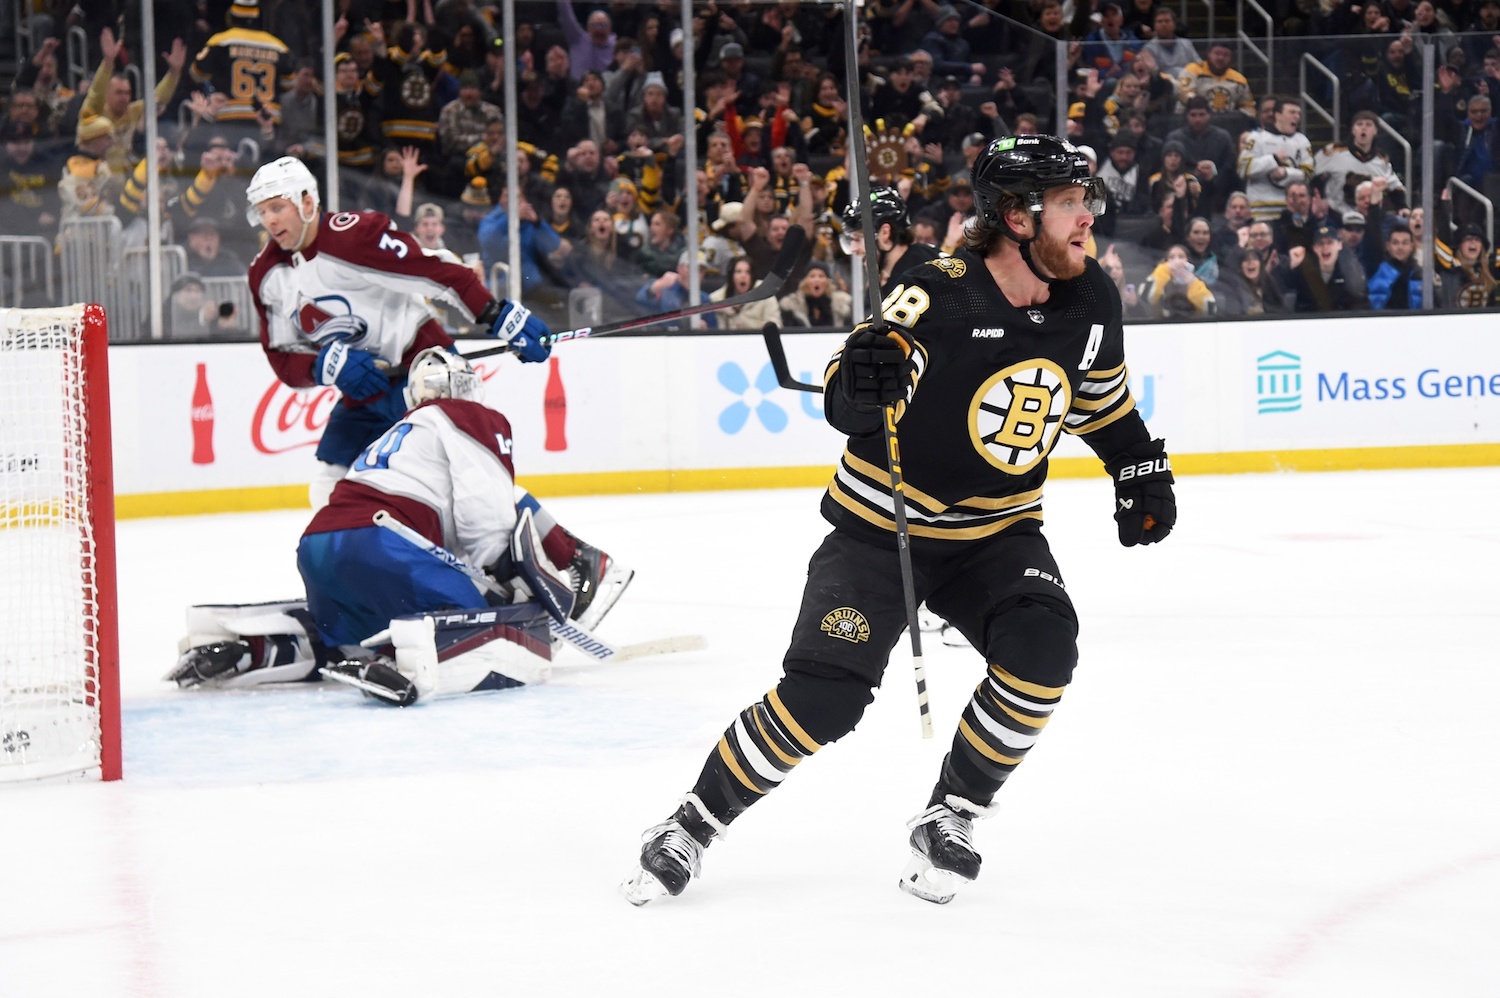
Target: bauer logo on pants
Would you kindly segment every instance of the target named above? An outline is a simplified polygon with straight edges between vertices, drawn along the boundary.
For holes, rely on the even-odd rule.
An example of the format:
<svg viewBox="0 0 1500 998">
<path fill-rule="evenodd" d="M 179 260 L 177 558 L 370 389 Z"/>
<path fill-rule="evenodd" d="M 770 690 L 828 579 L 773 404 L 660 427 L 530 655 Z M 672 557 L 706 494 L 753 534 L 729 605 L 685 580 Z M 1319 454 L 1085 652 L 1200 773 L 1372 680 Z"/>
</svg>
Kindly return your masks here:
<svg viewBox="0 0 1500 998">
<path fill-rule="evenodd" d="M 857 610 L 847 607 L 840 607 L 828 613 L 821 622 L 821 629 L 830 636 L 854 643 L 864 642 L 869 639 L 870 629 L 866 618 Z"/>
</svg>

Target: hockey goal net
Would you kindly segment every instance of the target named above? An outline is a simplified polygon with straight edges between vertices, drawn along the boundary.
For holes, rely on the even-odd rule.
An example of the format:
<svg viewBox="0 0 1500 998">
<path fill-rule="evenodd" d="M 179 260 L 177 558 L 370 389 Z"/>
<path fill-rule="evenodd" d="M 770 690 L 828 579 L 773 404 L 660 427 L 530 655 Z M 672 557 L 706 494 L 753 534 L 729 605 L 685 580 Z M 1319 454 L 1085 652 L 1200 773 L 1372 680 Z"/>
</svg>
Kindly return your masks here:
<svg viewBox="0 0 1500 998">
<path fill-rule="evenodd" d="M 97 304 L 48 309 L 0 309 L 0 565 L 0 782 L 80 774 L 120 778 L 120 754 L 113 498 L 105 314 Z"/>
</svg>

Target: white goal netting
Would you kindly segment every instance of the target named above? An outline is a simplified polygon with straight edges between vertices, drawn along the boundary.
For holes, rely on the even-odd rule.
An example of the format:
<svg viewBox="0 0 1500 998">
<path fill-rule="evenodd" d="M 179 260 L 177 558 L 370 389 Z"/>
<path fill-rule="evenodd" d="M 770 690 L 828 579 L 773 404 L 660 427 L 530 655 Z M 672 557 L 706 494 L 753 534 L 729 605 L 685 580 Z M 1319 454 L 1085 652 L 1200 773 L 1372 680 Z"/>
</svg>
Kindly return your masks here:
<svg viewBox="0 0 1500 998">
<path fill-rule="evenodd" d="M 117 697 L 105 685 L 115 683 L 112 487 L 94 464 L 101 449 L 106 472 L 109 465 L 107 378 L 102 371 L 105 333 L 101 311 L 91 306 L 49 309 L 0 309 L 0 554 L 0 782 L 102 770 L 107 779 L 118 764 Z"/>
</svg>

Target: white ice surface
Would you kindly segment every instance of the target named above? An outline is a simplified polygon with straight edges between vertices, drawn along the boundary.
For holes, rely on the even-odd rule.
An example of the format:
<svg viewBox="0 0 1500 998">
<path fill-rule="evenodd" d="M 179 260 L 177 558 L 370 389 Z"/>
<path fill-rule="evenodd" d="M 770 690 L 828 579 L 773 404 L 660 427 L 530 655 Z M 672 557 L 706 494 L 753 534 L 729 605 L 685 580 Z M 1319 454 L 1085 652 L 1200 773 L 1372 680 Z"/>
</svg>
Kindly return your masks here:
<svg viewBox="0 0 1500 998">
<path fill-rule="evenodd" d="M 635 910 L 615 892 L 645 829 L 671 811 L 732 716 L 775 683 L 808 557 L 824 530 L 814 490 L 560 499 L 548 504 L 568 526 L 638 569 L 637 581 L 600 632 L 620 644 L 678 632 L 706 634 L 707 651 L 611 666 L 570 661 L 549 685 L 391 711 L 340 687 L 233 693 L 181 693 L 158 680 L 172 662 L 186 604 L 273 599 L 299 593 L 292 553 L 305 516 L 283 512 L 120 523 L 125 781 L 0 788 L 0 995 L 9 996 L 929 995 L 1134 996 L 1491 996 L 1500 994 L 1500 657 L 1496 650 L 1499 468 L 1375 473 L 1185 478 L 1178 487 L 1184 521 L 1166 545 L 1126 551 L 1115 542 L 1107 481 L 1055 481 L 1047 487 L 1048 534 L 1083 622 L 1080 668 L 1043 740 L 1000 797 L 1001 813 L 976 828 L 985 874 L 946 908 L 898 892 L 907 818 L 921 808 L 981 663 L 973 652 L 925 643 L 939 737 L 919 739 L 908 645 L 898 646 L 881 693 L 854 735 L 818 753 L 707 852 L 704 878 L 678 900 Z"/>
</svg>

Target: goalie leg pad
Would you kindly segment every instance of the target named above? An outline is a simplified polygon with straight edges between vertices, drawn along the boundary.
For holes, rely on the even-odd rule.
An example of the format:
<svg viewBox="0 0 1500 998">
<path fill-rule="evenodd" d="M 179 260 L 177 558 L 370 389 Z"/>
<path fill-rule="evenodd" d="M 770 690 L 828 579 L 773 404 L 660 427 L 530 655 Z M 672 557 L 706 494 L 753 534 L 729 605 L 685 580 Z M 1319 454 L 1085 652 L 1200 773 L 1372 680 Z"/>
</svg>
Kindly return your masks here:
<svg viewBox="0 0 1500 998">
<path fill-rule="evenodd" d="M 512 605 L 408 616 L 392 620 L 389 631 L 397 670 L 414 684 L 420 697 L 452 695 L 540 683 L 550 676 L 552 651 L 545 610 L 535 602 Z"/>
<path fill-rule="evenodd" d="M 306 602 L 297 600 L 255 604 L 199 605 L 187 609 L 187 635 L 179 641 L 180 656 L 175 668 L 163 678 L 185 688 L 201 685 L 220 687 L 240 687 L 274 683 L 299 682 L 313 677 L 318 664 L 315 639 L 310 639 L 304 626 Z"/>
</svg>

